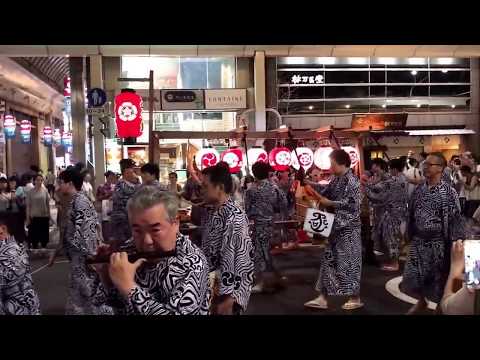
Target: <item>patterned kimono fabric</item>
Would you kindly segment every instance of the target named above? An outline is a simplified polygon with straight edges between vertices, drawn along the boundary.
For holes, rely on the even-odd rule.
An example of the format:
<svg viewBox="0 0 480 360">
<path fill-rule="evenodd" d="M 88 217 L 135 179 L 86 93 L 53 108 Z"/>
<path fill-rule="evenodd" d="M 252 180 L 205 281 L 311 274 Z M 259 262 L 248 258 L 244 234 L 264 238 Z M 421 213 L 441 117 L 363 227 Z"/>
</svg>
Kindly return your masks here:
<svg viewBox="0 0 480 360">
<path fill-rule="evenodd" d="M 440 183 L 430 188 L 427 183 L 420 184 L 412 195 L 409 208 L 408 229 L 411 242 L 411 246 L 405 267 L 403 276 L 402 289 L 417 297 L 424 297 L 431 301 L 438 303 L 442 297 L 450 266 L 450 251 L 452 242 L 465 237 L 465 224 L 461 214 L 458 196 L 455 189 L 442 180 Z"/>
<path fill-rule="evenodd" d="M 270 272 L 275 272 L 272 258 L 270 252 L 270 245 L 272 241 L 274 216 L 277 211 L 283 212 L 285 218 L 288 216 L 287 209 L 287 201 L 283 192 L 281 191 L 267 179 L 253 185 L 246 193 L 245 202 L 245 207 L 248 219 L 254 221 L 254 225 L 252 231 L 252 235 L 255 251 L 255 273 Z"/>
<path fill-rule="evenodd" d="M 389 176 L 378 183 L 367 185 L 365 189 L 368 199 L 372 203 L 375 213 L 374 224 L 372 235 L 376 248 L 385 253 L 386 257 L 390 260 L 397 260 L 399 256 L 399 248 L 402 236 L 401 231 L 401 224 L 406 218 L 407 213 L 408 191 L 407 192 L 408 185 L 404 176 L 401 175 L 397 176 Z"/>
<path fill-rule="evenodd" d="M 209 212 L 205 233 L 207 234 L 202 245 L 202 249 L 208 260 L 210 272 L 215 272 L 218 282 L 218 288 L 215 294 L 216 298 L 228 295 L 232 296 L 240 308 L 240 312 L 246 311 L 253 282 L 254 268 L 254 254 L 252 241 L 249 235 L 248 220 L 244 211 L 235 203 L 233 199 L 229 198 L 225 203 L 217 209 Z"/>
<path fill-rule="evenodd" d="M 211 292 L 208 281 L 208 265 L 205 254 L 185 236 L 178 234 L 176 244 L 175 255 L 161 260 L 156 263 L 145 263 L 137 271 L 135 278 L 136 286 L 126 298 L 122 297 L 115 288 L 107 290 L 103 287 L 103 301 L 114 308 L 115 314 L 134 315 L 208 315 Z M 126 251 L 135 248 L 131 238 L 121 249 Z"/>
<path fill-rule="evenodd" d="M 0 240 L 0 315 L 40 315 L 40 305 L 38 297 L 33 285 L 28 257 L 23 244 L 19 244 L 12 236 L 4 240 Z"/>
<path fill-rule="evenodd" d="M 316 290 L 324 295 L 353 296 L 359 295 L 360 291 L 361 270 L 362 264 L 361 228 L 360 213 L 360 182 L 350 169 L 342 176 L 336 176 L 326 187 L 314 186 L 323 196 L 334 202 L 333 208 L 335 215 L 333 228 L 322 256 L 322 260 L 318 279 L 316 285 Z"/>
<path fill-rule="evenodd" d="M 115 187 L 115 189 L 112 198 L 112 207 L 111 218 L 112 236 L 113 240 L 120 246 L 133 236 L 131 230 L 128 220 L 127 205 L 128 200 L 132 197 L 135 192 L 142 184 L 134 184 L 121 179 Z"/>
<path fill-rule="evenodd" d="M 86 258 L 96 254 L 99 243 L 97 231 L 98 220 L 97 213 L 93 204 L 83 192 L 78 192 L 72 196 L 69 221 L 64 239 L 64 246 L 67 256 L 70 261 L 70 276 L 69 289 L 66 308 L 66 315 L 94 315 L 113 314 L 113 310 L 97 298 L 102 295 L 100 278 L 94 270 L 87 266 L 86 262 Z"/>
</svg>

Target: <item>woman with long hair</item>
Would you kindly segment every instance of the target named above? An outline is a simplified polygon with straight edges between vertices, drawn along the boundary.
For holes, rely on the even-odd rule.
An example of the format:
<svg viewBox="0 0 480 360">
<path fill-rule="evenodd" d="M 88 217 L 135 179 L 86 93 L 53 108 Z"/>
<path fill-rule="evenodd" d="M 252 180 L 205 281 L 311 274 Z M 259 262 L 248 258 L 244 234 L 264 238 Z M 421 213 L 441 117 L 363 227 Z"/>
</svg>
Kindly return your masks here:
<svg viewBox="0 0 480 360">
<path fill-rule="evenodd" d="M 28 228 L 28 236 L 29 244 L 34 248 L 38 248 L 38 244 L 41 244 L 42 248 L 46 248 L 49 238 L 50 210 L 50 197 L 47 190 L 43 185 L 44 177 L 39 174 L 34 177 L 34 188 L 28 191 L 26 201 L 27 205 L 26 212 L 26 221 Z"/>
</svg>

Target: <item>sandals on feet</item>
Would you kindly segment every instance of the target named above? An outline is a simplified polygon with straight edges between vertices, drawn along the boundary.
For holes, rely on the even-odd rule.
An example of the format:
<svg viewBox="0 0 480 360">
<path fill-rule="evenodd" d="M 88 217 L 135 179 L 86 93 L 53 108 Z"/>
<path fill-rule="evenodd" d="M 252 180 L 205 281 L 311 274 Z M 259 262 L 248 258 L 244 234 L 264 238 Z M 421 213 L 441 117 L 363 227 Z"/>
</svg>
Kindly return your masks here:
<svg viewBox="0 0 480 360">
<path fill-rule="evenodd" d="M 342 309 L 345 310 L 354 310 L 362 308 L 365 305 L 360 301 L 350 301 L 349 299 L 349 301 L 342 305 Z"/>
</svg>

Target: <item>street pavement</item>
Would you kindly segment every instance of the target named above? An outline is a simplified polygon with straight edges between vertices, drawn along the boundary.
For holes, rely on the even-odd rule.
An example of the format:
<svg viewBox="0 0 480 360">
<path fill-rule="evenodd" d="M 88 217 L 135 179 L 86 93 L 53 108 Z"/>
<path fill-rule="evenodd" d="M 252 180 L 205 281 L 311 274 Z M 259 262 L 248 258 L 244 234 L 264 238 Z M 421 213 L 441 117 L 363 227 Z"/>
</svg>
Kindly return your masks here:
<svg viewBox="0 0 480 360">
<path fill-rule="evenodd" d="M 345 298 L 332 299 L 330 303 L 331 309 L 325 311 L 305 308 L 303 304 L 317 295 L 314 288 L 318 273 L 322 249 L 320 246 L 306 245 L 297 250 L 293 250 L 274 256 L 275 263 L 282 275 L 286 277 L 286 288 L 272 294 L 252 294 L 246 315 L 343 315 L 347 314 L 370 315 L 396 315 L 404 314 L 411 305 L 391 295 L 385 288 L 386 281 L 401 275 L 401 271 L 394 273 L 384 273 L 377 268 L 364 265 L 362 275 L 361 292 L 364 308 L 353 311 L 342 311 L 341 306 Z M 59 258 L 54 266 L 50 268 L 45 267 L 47 259 L 32 260 L 31 264 L 34 283 L 40 298 L 42 313 L 48 315 L 59 315 L 64 314 L 64 307 L 66 302 L 69 270 L 66 258 Z"/>
</svg>

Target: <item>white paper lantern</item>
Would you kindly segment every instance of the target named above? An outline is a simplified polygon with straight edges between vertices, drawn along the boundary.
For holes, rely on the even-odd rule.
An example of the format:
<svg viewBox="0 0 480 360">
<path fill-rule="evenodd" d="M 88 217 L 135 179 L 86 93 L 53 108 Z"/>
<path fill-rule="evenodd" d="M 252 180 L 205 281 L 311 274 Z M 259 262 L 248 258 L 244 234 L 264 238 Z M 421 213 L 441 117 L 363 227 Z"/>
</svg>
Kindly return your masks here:
<svg viewBox="0 0 480 360">
<path fill-rule="evenodd" d="M 329 157 L 330 153 L 334 150 L 330 147 L 320 147 L 315 151 L 314 156 L 314 162 L 315 166 L 322 170 L 329 170 L 331 166 L 331 162 Z"/>
<path fill-rule="evenodd" d="M 259 147 L 251 147 L 247 152 L 247 154 L 248 162 L 251 169 L 252 165 L 258 161 L 260 161 L 268 163 L 268 154 L 263 148 Z"/>
<path fill-rule="evenodd" d="M 298 147 L 296 150 L 291 152 L 291 165 L 296 169 L 294 170 L 299 170 L 301 165 L 306 172 L 314 163 L 314 154 L 312 150 L 310 148 L 306 147 Z M 298 156 L 301 159 L 297 159 L 297 154 Z"/>
<path fill-rule="evenodd" d="M 349 167 L 354 168 L 359 163 L 360 157 L 358 152 L 357 149 L 351 146 L 346 146 L 341 148 L 346 151 L 349 155 L 351 160 L 351 166 Z"/>
<path fill-rule="evenodd" d="M 217 164 L 220 160 L 220 156 L 217 150 L 212 147 L 207 147 L 199 150 L 196 154 L 196 158 L 195 158 L 198 169 L 202 170 L 211 166 L 213 166 Z"/>
</svg>

